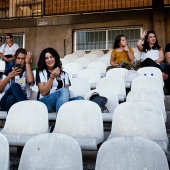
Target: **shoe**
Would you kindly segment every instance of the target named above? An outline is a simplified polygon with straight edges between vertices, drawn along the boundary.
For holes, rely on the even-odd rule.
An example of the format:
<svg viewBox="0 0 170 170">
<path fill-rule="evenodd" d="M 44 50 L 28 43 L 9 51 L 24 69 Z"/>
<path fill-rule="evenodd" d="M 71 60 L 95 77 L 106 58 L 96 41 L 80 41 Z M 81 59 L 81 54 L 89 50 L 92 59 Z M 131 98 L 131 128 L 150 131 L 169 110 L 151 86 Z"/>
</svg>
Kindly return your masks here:
<svg viewBox="0 0 170 170">
<path fill-rule="evenodd" d="M 168 78 L 168 74 L 162 73 L 163 79 L 163 80 L 167 80 Z"/>
</svg>

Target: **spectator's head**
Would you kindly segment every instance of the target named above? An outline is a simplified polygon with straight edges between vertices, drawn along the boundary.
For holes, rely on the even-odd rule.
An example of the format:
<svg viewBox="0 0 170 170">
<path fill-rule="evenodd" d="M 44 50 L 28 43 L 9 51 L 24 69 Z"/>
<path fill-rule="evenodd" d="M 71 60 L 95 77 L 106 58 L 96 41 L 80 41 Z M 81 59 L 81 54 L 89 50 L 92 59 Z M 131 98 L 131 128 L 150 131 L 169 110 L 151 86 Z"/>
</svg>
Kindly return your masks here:
<svg viewBox="0 0 170 170">
<path fill-rule="evenodd" d="M 7 34 L 6 35 L 6 42 L 7 44 L 11 42 L 13 42 L 13 35 L 9 33 Z"/>
<path fill-rule="evenodd" d="M 118 35 L 115 39 L 113 49 L 120 48 L 120 47 L 124 47 L 128 44 L 127 43 L 126 39 L 124 35 Z"/>
<path fill-rule="evenodd" d="M 37 64 L 39 70 L 42 71 L 44 69 L 49 69 L 53 70 L 54 68 L 59 67 L 61 70 L 62 68 L 62 64 L 60 60 L 60 57 L 58 53 L 55 49 L 51 48 L 45 48 L 41 53 L 39 57 L 39 60 Z"/>
<path fill-rule="evenodd" d="M 15 63 L 17 63 L 21 64 L 22 69 L 24 66 L 25 68 L 25 60 L 27 55 L 27 51 L 25 49 L 21 48 L 20 48 L 16 50 L 15 55 Z"/>
</svg>

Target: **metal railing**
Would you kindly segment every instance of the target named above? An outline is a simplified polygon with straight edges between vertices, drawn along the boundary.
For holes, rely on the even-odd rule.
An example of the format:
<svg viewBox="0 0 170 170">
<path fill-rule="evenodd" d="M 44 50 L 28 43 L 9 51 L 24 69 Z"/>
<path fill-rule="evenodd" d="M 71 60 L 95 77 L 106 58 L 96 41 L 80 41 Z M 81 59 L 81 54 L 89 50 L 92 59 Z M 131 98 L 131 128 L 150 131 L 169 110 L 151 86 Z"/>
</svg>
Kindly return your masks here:
<svg viewBox="0 0 170 170">
<path fill-rule="evenodd" d="M 35 17 L 41 16 L 52 15 L 70 14 L 79 13 L 86 13 L 95 12 L 123 10 L 139 9 L 146 8 L 152 8 L 152 0 L 14 0 L 0 0 L 0 19 L 5 18 L 3 19 L 14 18 Z M 164 4 L 166 5 L 170 5 L 170 0 L 164 0 Z"/>
</svg>

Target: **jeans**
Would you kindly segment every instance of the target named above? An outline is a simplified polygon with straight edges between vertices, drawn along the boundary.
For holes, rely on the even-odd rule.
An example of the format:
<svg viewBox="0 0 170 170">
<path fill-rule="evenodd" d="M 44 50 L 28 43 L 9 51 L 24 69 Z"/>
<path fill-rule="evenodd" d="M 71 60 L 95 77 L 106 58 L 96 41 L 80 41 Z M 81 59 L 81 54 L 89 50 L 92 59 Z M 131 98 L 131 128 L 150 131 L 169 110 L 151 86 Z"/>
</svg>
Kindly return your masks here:
<svg viewBox="0 0 170 170">
<path fill-rule="evenodd" d="M 68 89 L 67 88 L 63 88 L 59 89 L 52 93 L 47 95 L 48 96 L 45 96 L 38 100 L 42 102 L 47 106 L 48 112 L 58 112 L 59 108 L 65 103 L 69 101 L 70 97 L 70 94 Z"/>
<path fill-rule="evenodd" d="M 16 103 L 22 101 L 27 100 L 27 98 L 22 89 L 20 85 L 16 83 L 13 83 L 5 93 L 3 97 L 1 99 L 0 103 L 0 107 L 2 111 L 6 111 L 8 112 L 11 106 Z"/>
<path fill-rule="evenodd" d="M 13 59 L 12 61 L 6 62 L 6 66 L 4 74 L 7 76 L 12 70 L 12 66 L 13 67 L 15 62 L 14 61 Z"/>
</svg>

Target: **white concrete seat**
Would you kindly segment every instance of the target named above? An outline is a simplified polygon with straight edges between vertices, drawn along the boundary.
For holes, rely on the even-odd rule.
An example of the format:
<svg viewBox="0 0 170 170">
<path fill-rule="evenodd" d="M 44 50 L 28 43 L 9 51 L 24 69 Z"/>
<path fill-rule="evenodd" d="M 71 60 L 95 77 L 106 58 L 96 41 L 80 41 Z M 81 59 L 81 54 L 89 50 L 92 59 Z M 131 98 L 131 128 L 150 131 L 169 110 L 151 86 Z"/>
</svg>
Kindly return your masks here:
<svg viewBox="0 0 170 170">
<path fill-rule="evenodd" d="M 139 61 L 141 58 L 141 54 L 137 52 L 134 52 L 135 59 L 133 60 L 135 61 Z"/>
<path fill-rule="evenodd" d="M 4 128 L 0 131 L 0 133 L 4 134 L 8 141 L 10 145 L 15 146 L 24 146 L 27 141 L 34 136 L 40 134 L 49 132 L 48 131 L 48 113 L 46 105 L 41 102 L 33 100 L 29 100 L 25 101 L 19 102 L 13 105 L 12 106 L 9 111 L 7 116 Z"/>
<path fill-rule="evenodd" d="M 0 72 L 4 72 L 5 70 L 5 65 L 6 67 L 5 61 L 1 60 L 0 61 Z"/>
<path fill-rule="evenodd" d="M 90 87 L 92 88 L 96 88 L 96 84 L 97 82 L 100 78 L 100 72 L 98 70 L 94 69 L 85 69 L 83 70 L 82 70 L 78 73 L 77 78 L 84 78 L 90 83 Z"/>
<path fill-rule="evenodd" d="M 32 138 L 25 144 L 21 157 L 19 165 L 19 170 L 43 170 L 41 169 L 48 170 L 56 169 L 65 170 L 83 170 L 81 149 L 77 142 L 72 137 L 62 134 L 52 133 L 48 134 L 43 134 L 36 136 Z"/>
<path fill-rule="evenodd" d="M 125 83 L 125 87 L 128 88 L 130 87 L 130 84 L 128 83 L 126 83 L 126 77 L 125 79 L 126 73 L 129 71 L 127 69 L 123 68 L 113 68 L 115 69 L 111 69 L 106 72 L 106 77 L 118 77 L 122 78 Z"/>
<path fill-rule="evenodd" d="M 149 139 L 155 142 L 167 153 L 167 149 L 169 142 L 166 131 L 164 118 L 162 114 L 152 105 L 149 103 L 142 101 L 134 101 L 132 102 L 125 102 L 121 104 L 118 105 L 115 110 L 113 116 L 111 133 L 109 137 L 109 139 L 116 137 L 129 136 L 133 136 L 133 137 L 137 136 Z"/>
<path fill-rule="evenodd" d="M 86 79 L 82 78 L 76 78 L 71 85 L 72 86 L 69 86 L 70 93 L 71 97 L 73 97 L 80 96 L 85 97 L 85 96 L 90 90 L 90 84 Z"/>
<path fill-rule="evenodd" d="M 69 70 L 72 74 L 73 79 L 74 78 L 78 76 L 77 75 L 83 68 L 81 64 L 76 62 L 70 62 L 66 64 L 65 64 L 63 68 L 63 70 L 67 72 L 68 71 L 69 73 Z"/>
<path fill-rule="evenodd" d="M 99 61 L 95 61 L 93 62 L 88 64 L 87 69 L 95 69 L 99 71 L 101 76 L 101 77 L 105 77 L 106 73 L 106 70 L 107 66 L 105 62 Z"/>
<path fill-rule="evenodd" d="M 154 142 L 150 140 L 144 138 L 138 137 L 116 137 L 118 138 L 113 138 L 109 140 L 108 140 L 102 144 L 98 152 L 97 157 L 95 170 L 157 170 L 155 169 L 163 170 L 167 170 L 169 169 L 167 160 L 165 154 L 161 148 Z"/>
<path fill-rule="evenodd" d="M 77 58 L 74 62 L 80 63 L 83 67 L 83 69 L 86 69 L 88 65 L 91 61 L 89 58 L 81 57 L 82 58 Z"/>
<path fill-rule="evenodd" d="M 166 114 L 164 99 L 161 94 L 161 93 L 153 89 L 152 90 L 150 89 L 142 88 L 136 91 L 130 91 L 127 96 L 126 101 L 126 102 L 133 101 L 145 101 L 149 103 L 151 103 L 160 109 L 160 110 L 164 117 L 164 118 L 166 122 L 167 116 L 167 112 Z"/>
<path fill-rule="evenodd" d="M 89 150 L 97 150 L 98 144 L 100 144 L 104 139 L 104 134 L 102 116 L 100 108 L 97 104 L 91 101 L 83 100 L 75 100 L 66 103 L 61 106 L 58 112 L 54 130 L 53 133 L 62 133 L 71 136 L 75 139 L 76 139 L 82 149 Z"/>
<path fill-rule="evenodd" d="M 70 62 L 68 59 L 64 58 L 60 58 L 60 60 L 62 63 L 62 67 L 66 66 L 64 65 Z"/>
<path fill-rule="evenodd" d="M 111 89 L 109 90 L 113 89 L 116 93 L 118 97 L 118 100 L 121 101 L 125 101 L 126 97 L 126 92 L 125 83 L 122 78 L 118 77 L 104 77 L 102 78 L 97 81 L 96 88 L 99 89 Z"/>
<path fill-rule="evenodd" d="M 74 51 L 73 54 L 75 54 L 79 57 L 83 57 L 84 54 L 85 56 L 86 52 L 81 50 L 76 50 L 78 51 Z"/>
<path fill-rule="evenodd" d="M 164 93 L 161 81 L 156 77 L 152 76 L 139 76 L 134 79 L 133 80 L 131 86 L 131 90 L 134 91 L 142 89 L 140 88 L 153 89 L 161 93 L 162 96 L 164 96 Z"/>
<path fill-rule="evenodd" d="M 105 53 L 101 50 L 99 50 L 95 49 L 97 50 L 93 50 L 89 53 L 91 54 L 95 54 L 99 57 L 102 57 L 104 54 Z"/>
<path fill-rule="evenodd" d="M 74 60 L 75 60 L 79 57 L 75 54 L 68 54 L 64 56 L 64 59 L 66 59 L 70 62 L 74 62 Z"/>
<path fill-rule="evenodd" d="M 92 61 L 90 62 L 93 62 L 99 57 L 95 54 L 89 53 L 84 55 L 83 54 L 83 58 L 88 58 Z"/>
<path fill-rule="evenodd" d="M 5 170 L 9 170 L 10 168 L 10 161 L 9 148 L 9 144 L 6 138 L 3 134 L 0 134 L 0 169 Z"/>
<path fill-rule="evenodd" d="M 162 84 L 163 87 L 164 85 L 164 83 L 162 74 L 161 70 L 155 67 L 144 67 L 137 70 L 137 72 L 138 72 L 140 76 L 150 76 L 148 77 L 153 76 L 154 76 L 158 78 L 158 80 L 159 78 Z"/>
<path fill-rule="evenodd" d="M 89 99 L 94 92 L 100 93 L 98 94 L 101 96 L 103 96 L 107 98 L 108 100 L 105 106 L 106 106 L 109 112 L 110 113 L 102 113 L 103 121 L 106 122 L 112 122 L 113 113 L 116 107 L 117 107 L 119 103 L 118 102 L 118 98 L 116 92 L 115 93 L 114 89 L 110 89 L 107 88 L 103 89 L 95 89 L 88 92 L 85 97 L 85 100 L 89 100 Z"/>
<path fill-rule="evenodd" d="M 96 59 L 96 61 L 101 61 L 106 63 L 108 67 L 109 66 L 111 65 L 110 62 L 110 55 L 108 54 L 107 54 L 103 55 L 103 56 Z"/>
</svg>

